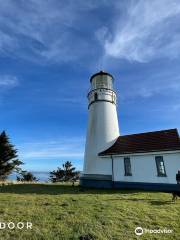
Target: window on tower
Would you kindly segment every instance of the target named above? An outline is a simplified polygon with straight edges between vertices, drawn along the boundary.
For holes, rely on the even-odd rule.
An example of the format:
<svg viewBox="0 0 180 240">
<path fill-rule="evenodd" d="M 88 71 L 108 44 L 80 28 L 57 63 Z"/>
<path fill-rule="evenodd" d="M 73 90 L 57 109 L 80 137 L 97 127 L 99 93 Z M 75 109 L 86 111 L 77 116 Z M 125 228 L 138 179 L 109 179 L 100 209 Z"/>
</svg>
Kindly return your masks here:
<svg viewBox="0 0 180 240">
<path fill-rule="evenodd" d="M 132 176 L 131 168 L 131 164 L 130 157 L 125 157 L 124 160 L 124 166 L 125 176 Z"/>
<path fill-rule="evenodd" d="M 108 76 L 99 76 L 95 77 L 92 81 L 92 89 L 97 89 L 102 88 L 113 89 L 113 87 L 112 78 Z"/>
<path fill-rule="evenodd" d="M 95 101 L 98 100 L 98 94 L 96 92 L 94 95 L 94 99 Z"/>
</svg>

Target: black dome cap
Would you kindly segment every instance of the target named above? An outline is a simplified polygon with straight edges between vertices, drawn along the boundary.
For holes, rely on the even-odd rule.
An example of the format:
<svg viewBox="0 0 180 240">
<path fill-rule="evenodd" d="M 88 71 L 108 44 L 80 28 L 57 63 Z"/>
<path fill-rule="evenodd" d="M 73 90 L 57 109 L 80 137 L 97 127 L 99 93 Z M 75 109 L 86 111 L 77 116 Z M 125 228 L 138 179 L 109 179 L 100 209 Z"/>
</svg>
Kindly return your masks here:
<svg viewBox="0 0 180 240">
<path fill-rule="evenodd" d="M 106 75 L 110 76 L 114 81 L 114 77 L 112 75 L 108 73 L 103 71 L 99 71 L 99 72 L 92 75 L 90 79 L 90 83 L 91 82 L 93 78 L 99 75 Z"/>
</svg>

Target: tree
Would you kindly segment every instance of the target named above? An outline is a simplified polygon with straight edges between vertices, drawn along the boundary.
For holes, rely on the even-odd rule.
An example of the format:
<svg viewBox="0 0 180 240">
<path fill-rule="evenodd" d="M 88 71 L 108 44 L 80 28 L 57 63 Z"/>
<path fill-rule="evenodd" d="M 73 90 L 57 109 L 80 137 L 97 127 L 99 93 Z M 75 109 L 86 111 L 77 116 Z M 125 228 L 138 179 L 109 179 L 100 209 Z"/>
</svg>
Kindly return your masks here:
<svg viewBox="0 0 180 240">
<path fill-rule="evenodd" d="M 60 168 L 58 168 L 58 169 L 51 172 L 50 173 L 50 180 L 53 182 L 59 182 L 64 180 L 64 170 Z"/>
<path fill-rule="evenodd" d="M 18 150 L 13 147 L 15 146 L 11 144 L 7 135 L 5 131 L 3 131 L 0 135 L 0 180 L 6 180 L 9 175 L 14 171 L 18 172 L 22 168 L 19 168 L 19 165 L 24 164 L 18 158 L 17 151 Z"/>
<path fill-rule="evenodd" d="M 50 173 L 50 180 L 53 182 L 68 181 L 72 180 L 70 181 L 75 181 L 79 179 L 79 171 L 75 171 L 75 167 L 73 167 L 72 163 L 69 161 L 65 162 L 62 166 L 64 168 L 58 168 L 58 169 L 51 172 Z"/>
<path fill-rule="evenodd" d="M 17 181 L 24 181 L 29 182 L 40 181 L 30 172 L 26 171 L 23 171 L 19 172 L 19 174 L 21 176 L 17 176 Z"/>
<path fill-rule="evenodd" d="M 66 161 L 64 165 L 63 163 L 64 175 L 64 181 L 67 181 L 74 177 L 75 171 L 75 167 L 73 167 L 72 163 L 68 161 L 67 162 Z"/>
</svg>

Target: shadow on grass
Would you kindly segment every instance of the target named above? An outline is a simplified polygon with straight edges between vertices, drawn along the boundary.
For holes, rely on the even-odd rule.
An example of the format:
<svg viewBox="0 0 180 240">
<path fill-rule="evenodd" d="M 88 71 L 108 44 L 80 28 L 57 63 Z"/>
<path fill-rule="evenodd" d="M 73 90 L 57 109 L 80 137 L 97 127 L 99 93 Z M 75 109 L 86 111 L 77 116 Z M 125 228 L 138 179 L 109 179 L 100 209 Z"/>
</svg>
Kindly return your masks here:
<svg viewBox="0 0 180 240">
<path fill-rule="evenodd" d="M 139 197 L 135 198 L 131 197 L 132 198 L 128 198 L 124 197 L 126 198 L 120 198 L 108 199 L 105 201 L 122 201 L 129 202 L 127 201 L 134 202 L 145 202 L 149 204 L 150 203 L 152 205 L 165 205 L 175 203 L 171 201 L 173 200 L 165 201 L 155 199 L 145 198 L 137 198 Z M 129 194 L 131 194 L 130 192 Z"/>
<path fill-rule="evenodd" d="M 103 194 L 119 194 L 119 196 L 115 198 L 110 198 L 105 201 L 123 201 L 128 202 L 126 201 L 135 202 L 146 202 L 151 204 L 152 205 L 163 205 L 172 204 L 171 200 L 167 201 L 157 200 L 159 199 L 145 198 L 138 198 L 138 194 L 141 193 L 149 193 L 147 192 L 142 190 L 138 190 L 112 189 L 92 189 L 82 188 L 79 186 L 75 186 L 59 184 L 27 184 L 23 183 L 25 184 L 13 184 L 0 186 L 0 194 L 2 193 L 23 194 L 28 194 L 49 195 L 53 195 L 74 194 L 98 194 L 96 195 Z"/>
<path fill-rule="evenodd" d="M 81 188 L 80 186 L 76 186 L 57 184 L 12 184 L 10 185 L 6 185 L 0 186 L 0 193 L 5 193 L 24 194 L 39 194 L 39 195 L 43 194 L 52 195 L 71 194 L 112 194 L 116 193 L 129 194 L 135 194 L 143 191 L 132 190 L 128 190 L 108 189 L 89 189 Z"/>
<path fill-rule="evenodd" d="M 155 199 L 149 199 L 143 198 L 145 199 L 139 198 L 129 198 L 127 199 L 126 197 L 125 201 L 129 201 L 140 202 L 146 202 L 151 204 L 152 205 L 160 205 L 158 206 L 163 205 L 168 205 L 173 203 L 172 200 L 166 201 L 165 199 L 164 201 Z"/>
<path fill-rule="evenodd" d="M 175 203 L 171 200 L 172 201 L 161 201 L 153 200 L 155 201 L 150 201 L 151 205 L 167 205 Z"/>
<path fill-rule="evenodd" d="M 148 204 L 155 205 L 165 205 L 170 204 L 173 202 L 171 201 L 164 201 L 156 199 L 144 198 L 138 198 L 138 193 L 147 193 L 146 191 L 140 190 L 132 190 L 118 189 L 92 189 L 82 188 L 79 186 L 73 186 L 65 184 L 39 184 L 41 183 L 35 184 L 28 184 L 22 183 L 24 184 L 13 184 L 0 186 L 0 194 L 2 193 L 23 194 L 28 194 L 49 195 L 53 195 L 74 194 L 98 194 L 96 195 L 103 194 L 120 194 L 115 198 L 110 198 L 105 201 L 110 201 L 141 202 L 147 202 Z"/>
</svg>

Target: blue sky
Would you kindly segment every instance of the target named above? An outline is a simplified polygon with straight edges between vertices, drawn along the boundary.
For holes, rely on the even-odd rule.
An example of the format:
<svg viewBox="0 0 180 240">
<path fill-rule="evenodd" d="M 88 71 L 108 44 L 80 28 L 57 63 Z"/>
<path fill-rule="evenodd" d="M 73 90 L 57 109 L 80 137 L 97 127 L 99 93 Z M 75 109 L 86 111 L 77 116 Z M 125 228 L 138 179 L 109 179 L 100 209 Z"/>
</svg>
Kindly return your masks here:
<svg viewBox="0 0 180 240">
<path fill-rule="evenodd" d="M 0 0 L 0 130 L 6 130 L 12 141 L 18 149 L 20 158 L 25 162 L 24 169 L 39 171 L 48 171 L 54 169 L 64 161 L 69 160 L 73 162 L 78 169 L 82 169 L 87 120 L 87 101 L 86 96 L 90 86 L 89 79 L 91 75 L 102 69 L 111 73 L 115 78 L 115 87 L 118 94 L 118 114 L 121 134 L 127 134 L 172 128 L 180 128 L 180 0 L 151 0 L 134 1 L 82 0 L 71 1 L 49 0 Z"/>
</svg>

